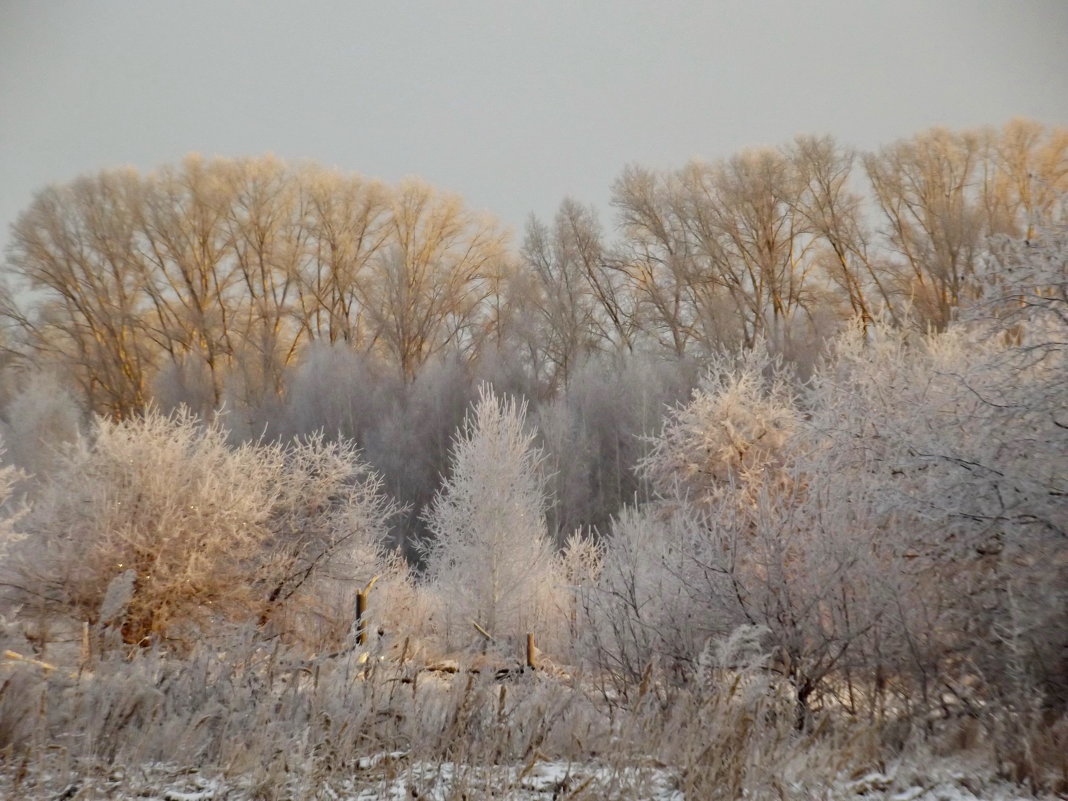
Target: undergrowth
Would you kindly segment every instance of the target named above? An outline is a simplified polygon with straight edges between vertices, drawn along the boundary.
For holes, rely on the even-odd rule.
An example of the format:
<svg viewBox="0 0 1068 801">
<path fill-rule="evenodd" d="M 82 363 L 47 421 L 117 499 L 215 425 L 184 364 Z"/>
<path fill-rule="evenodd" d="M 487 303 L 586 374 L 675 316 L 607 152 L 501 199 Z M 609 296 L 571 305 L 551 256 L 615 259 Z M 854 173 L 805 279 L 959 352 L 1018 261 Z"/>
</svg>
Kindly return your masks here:
<svg viewBox="0 0 1068 801">
<path fill-rule="evenodd" d="M 107 797 L 137 790 L 152 772 L 177 775 L 194 770 L 199 778 L 244 787 L 248 799 L 318 798 L 321 787 L 349 787 L 353 793 L 386 788 L 403 779 L 412 788 L 449 773 L 449 798 L 499 797 L 532 785 L 540 765 L 570 766 L 551 788 L 558 798 L 804 798 L 822 794 L 837 781 L 885 771 L 911 754 L 980 754 L 1005 777 L 1035 791 L 1063 792 L 1067 786 L 1064 759 L 1066 720 L 1009 730 L 1004 718 L 921 721 L 852 718 L 839 711 L 825 711 L 798 731 L 792 698 L 773 673 L 755 666 L 718 674 L 684 688 L 672 687 L 651 676 L 625 701 L 598 691 L 590 677 L 551 670 L 478 671 L 461 667 L 450 673 L 426 662 L 401 662 L 370 649 L 313 659 L 250 639 L 224 652 L 203 647 L 180 659 L 157 650 L 107 655 L 84 670 L 8 658 L 0 675 L 0 787 L 13 797 L 55 797 L 74 787 L 78 798 Z"/>
</svg>

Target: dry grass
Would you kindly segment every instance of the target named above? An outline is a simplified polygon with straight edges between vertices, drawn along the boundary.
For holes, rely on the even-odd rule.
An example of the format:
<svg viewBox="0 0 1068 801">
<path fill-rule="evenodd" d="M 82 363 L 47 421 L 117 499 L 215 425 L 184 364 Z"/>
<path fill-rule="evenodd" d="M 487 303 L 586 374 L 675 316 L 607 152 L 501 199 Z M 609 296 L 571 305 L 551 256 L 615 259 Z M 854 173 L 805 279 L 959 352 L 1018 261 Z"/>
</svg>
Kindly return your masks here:
<svg viewBox="0 0 1068 801">
<path fill-rule="evenodd" d="M 828 711 L 804 732 L 796 732 L 792 697 L 765 671 L 720 676 L 715 683 L 675 690 L 651 678 L 628 704 L 606 702 L 582 676 L 524 672 L 499 681 L 491 671 L 443 673 L 365 650 L 312 661 L 250 638 L 223 652 L 202 649 L 180 660 L 154 651 L 106 657 L 81 674 L 65 667 L 49 671 L 27 662 L 8 662 L 0 668 L 0 793 L 29 799 L 57 797 L 73 786 L 79 798 L 132 796 L 163 781 L 187 788 L 213 781 L 241 789 L 232 798 L 278 799 L 319 797 L 323 786 L 351 793 L 402 786 L 437 790 L 439 797 L 475 799 L 493 797 L 595 799 L 668 798 L 673 791 L 688 799 L 806 798 L 825 794 L 835 781 L 883 770 L 900 755 L 903 740 L 897 723 L 873 724 Z M 1044 778 L 1063 756 L 1066 727 L 1063 720 L 1052 728 L 1033 730 L 1024 758 L 1002 753 L 1002 766 L 1023 765 L 1028 773 L 1011 777 L 1048 791 L 1060 786 Z M 939 740 L 946 751 L 963 744 L 947 734 Z"/>
</svg>

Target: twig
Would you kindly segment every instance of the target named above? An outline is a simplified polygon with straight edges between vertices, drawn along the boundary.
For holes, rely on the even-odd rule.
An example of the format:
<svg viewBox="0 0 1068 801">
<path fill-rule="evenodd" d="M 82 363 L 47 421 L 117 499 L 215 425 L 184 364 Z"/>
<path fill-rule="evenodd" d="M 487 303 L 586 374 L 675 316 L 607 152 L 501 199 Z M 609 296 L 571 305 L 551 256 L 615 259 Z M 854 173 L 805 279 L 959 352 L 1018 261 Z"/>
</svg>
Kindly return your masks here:
<svg viewBox="0 0 1068 801">
<path fill-rule="evenodd" d="M 3 656 L 8 660 L 19 661 L 34 665 L 48 671 L 56 670 L 57 666 L 34 658 L 28 657 L 10 650 L 5 650 Z"/>
<path fill-rule="evenodd" d="M 475 621 L 472 621 L 472 624 L 477 631 L 489 642 L 495 642 L 494 637 Z"/>
</svg>

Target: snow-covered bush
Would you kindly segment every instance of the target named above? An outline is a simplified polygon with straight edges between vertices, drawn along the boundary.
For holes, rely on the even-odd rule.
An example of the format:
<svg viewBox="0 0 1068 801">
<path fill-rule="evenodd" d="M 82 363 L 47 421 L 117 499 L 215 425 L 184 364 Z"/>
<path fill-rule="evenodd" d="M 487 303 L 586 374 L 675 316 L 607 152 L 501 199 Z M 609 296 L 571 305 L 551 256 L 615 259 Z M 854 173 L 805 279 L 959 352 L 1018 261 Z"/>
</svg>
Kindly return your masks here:
<svg viewBox="0 0 1068 801">
<path fill-rule="evenodd" d="M 850 709 L 874 700 L 869 688 L 889 686 L 926 709 L 950 694 L 963 698 L 977 676 L 993 691 L 1020 666 L 1019 652 L 1050 694 L 1064 694 L 1056 682 L 1065 635 L 1063 619 L 1050 609 L 1063 609 L 1066 568 L 1063 543 L 1068 515 L 1063 467 L 1068 445 L 1063 417 L 1064 352 L 1044 321 L 1042 348 L 997 336 L 988 326 L 956 324 L 945 332 L 924 337 L 877 323 L 845 332 L 800 399 L 765 354 L 719 358 L 689 403 L 672 412 L 641 468 L 667 503 L 620 517 L 609 543 L 599 589 L 615 606 L 600 611 L 600 658 L 633 677 L 653 656 L 686 666 L 699 642 L 740 623 L 765 626 L 778 669 L 791 678 L 802 721 L 828 691 L 847 687 Z"/>
<path fill-rule="evenodd" d="M 497 638 L 521 637 L 526 631 L 554 636 L 559 620 L 554 597 L 559 591 L 556 560 L 546 530 L 544 483 L 540 470 L 543 457 L 526 425 L 526 407 L 512 399 L 500 399 L 484 384 L 477 402 L 452 446 L 450 474 L 430 506 L 426 516 L 431 536 L 424 544 L 428 578 L 440 599 L 445 638 L 452 646 L 471 641 L 474 621 Z"/>
<path fill-rule="evenodd" d="M 587 639 L 591 647 L 591 657 L 600 674 L 625 696 L 654 667 L 678 679 L 690 677 L 707 639 L 715 633 L 732 627 L 722 609 L 714 609 L 719 596 L 702 596 L 700 583 L 694 575 L 692 539 L 704 526 L 701 513 L 683 507 L 671 510 L 627 507 L 616 517 L 604 546 L 604 555 L 597 578 L 583 593 L 583 610 L 588 620 Z"/>
<path fill-rule="evenodd" d="M 287 449 L 281 445 L 249 444 L 233 448 L 218 422 L 204 423 L 183 410 L 166 416 L 152 410 L 142 417 L 117 422 L 99 419 L 90 435 L 81 435 L 48 476 L 23 527 L 26 534 L 16 565 L 26 598 L 95 625 L 114 578 L 133 570 L 133 584 L 121 628 L 127 642 L 187 638 L 205 625 L 230 621 L 265 621 L 282 603 L 298 597 L 314 578 L 344 569 L 355 580 L 375 571 L 390 505 L 381 498 L 378 479 L 360 463 L 352 446 L 311 439 Z"/>
<path fill-rule="evenodd" d="M 66 609 L 77 619 L 95 623 L 111 580 L 130 569 L 137 576 L 124 623 L 124 637 L 133 643 L 159 635 L 179 636 L 188 625 L 243 614 L 260 599 L 251 572 L 271 534 L 268 522 L 277 497 L 277 480 L 282 464 L 281 448 L 247 446 L 232 450 L 218 424 L 202 425 L 191 415 L 182 411 L 168 417 L 153 412 L 118 423 L 99 418 L 90 434 L 80 436 L 48 476 L 26 525 L 26 551 L 20 555 L 25 590 L 57 610 Z"/>
<path fill-rule="evenodd" d="M 813 391 L 811 427 L 823 437 L 823 447 L 837 454 L 833 468 L 850 489 L 832 507 L 843 511 L 867 505 L 884 553 L 905 561 L 900 570 L 912 588 L 901 604 L 901 628 L 911 641 L 897 643 L 926 694 L 934 674 L 955 693 L 966 674 L 979 674 L 988 688 L 998 688 L 1011 671 L 1005 633 L 1026 644 L 1029 665 L 1048 680 L 1062 673 L 1063 648 L 1068 639 L 1063 616 L 1050 610 L 1064 608 L 1067 564 L 1063 542 L 1068 530 L 1068 490 L 1063 466 L 1068 447 L 1062 388 L 1068 371 L 1064 348 L 1035 350 L 995 335 L 991 327 L 955 325 L 941 335 L 920 338 L 883 328 L 840 340 L 834 361 Z M 1063 682 L 1046 688 L 1065 700 Z"/>
<path fill-rule="evenodd" d="M 0 566 L 5 566 L 9 549 L 22 536 L 15 531 L 15 525 L 25 511 L 24 507 L 17 505 L 13 497 L 16 485 L 21 481 L 24 475 L 18 468 L 10 465 L 0 465 Z M 5 454 L 2 440 L 0 440 L 0 458 Z"/>
<path fill-rule="evenodd" d="M 852 636 L 833 624 L 832 606 L 849 598 L 852 584 L 864 584 L 856 569 L 859 560 L 871 563 L 870 543 L 848 543 L 853 533 L 822 517 L 826 510 L 798 464 L 804 421 L 793 387 L 778 361 L 762 347 L 749 353 L 718 355 L 689 402 L 671 411 L 639 468 L 662 499 L 639 510 L 627 509 L 614 521 L 598 583 L 590 595 L 591 635 L 596 641 L 595 659 L 625 683 L 635 681 L 653 665 L 664 669 L 679 682 L 693 678 L 706 644 L 742 625 L 761 625 L 805 702 L 819 681 L 839 662 L 838 648 Z"/>
<path fill-rule="evenodd" d="M 562 644 L 566 647 L 566 658 L 569 664 L 580 664 L 586 656 L 586 648 L 590 639 L 587 634 L 590 592 L 597 584 L 604 565 L 605 552 L 602 542 L 585 535 L 580 531 L 575 531 L 568 537 L 558 555 L 558 570 L 563 589 L 558 598 L 558 604 L 562 609 L 567 620 L 567 642 Z"/>
<path fill-rule="evenodd" d="M 998 330 L 1008 335 L 1006 342 L 1028 349 L 1038 347 L 1064 350 L 1064 342 L 1060 336 L 1066 327 L 1065 313 L 1068 308 L 1068 225 L 1040 227 L 1031 241 L 999 236 L 991 239 L 986 257 L 980 262 L 975 281 L 980 289 L 976 300 L 962 306 L 958 313 L 959 319 L 975 327 Z"/>
<path fill-rule="evenodd" d="M 650 452 L 639 464 L 640 471 L 663 497 L 680 496 L 697 505 L 711 504 L 724 495 L 745 487 L 751 493 L 780 476 L 780 466 L 785 448 L 799 421 L 794 394 L 779 361 L 771 357 L 763 345 L 752 350 L 735 354 L 723 353 L 713 358 L 704 377 L 688 402 L 670 413 L 660 434 L 654 438 Z"/>
<path fill-rule="evenodd" d="M 294 619 L 285 628 L 307 636 L 317 627 L 325 628 L 319 639 L 329 642 L 346 634 L 351 622 L 354 585 L 365 586 L 371 579 L 384 573 L 390 581 L 405 581 L 403 566 L 392 564 L 396 557 L 385 552 L 389 521 L 399 510 L 383 491 L 383 480 L 366 465 L 352 440 L 327 441 L 320 433 L 294 441 L 284 449 L 280 474 L 276 479 L 275 500 L 267 523 L 270 533 L 259 569 L 266 595 L 265 619 L 278 609 Z"/>
</svg>

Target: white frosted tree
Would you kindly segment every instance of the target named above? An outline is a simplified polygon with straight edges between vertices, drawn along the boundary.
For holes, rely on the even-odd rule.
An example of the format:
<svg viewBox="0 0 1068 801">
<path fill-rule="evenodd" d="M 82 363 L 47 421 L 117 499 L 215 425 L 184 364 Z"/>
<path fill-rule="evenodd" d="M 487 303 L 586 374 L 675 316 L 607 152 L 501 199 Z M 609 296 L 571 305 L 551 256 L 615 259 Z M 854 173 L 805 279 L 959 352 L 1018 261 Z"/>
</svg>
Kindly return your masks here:
<svg viewBox="0 0 1068 801">
<path fill-rule="evenodd" d="M 61 449 L 77 437 L 82 417 L 82 413 L 73 397 L 55 376 L 44 373 L 34 373 L 4 409 L 9 432 L 7 437 L 11 462 L 31 474 L 40 475 L 47 472 L 59 457 Z"/>
<path fill-rule="evenodd" d="M 22 506 L 13 503 L 13 497 L 17 484 L 24 475 L 17 467 L 0 463 L 0 565 L 5 563 L 8 547 L 19 538 L 14 526 L 25 510 Z M 0 457 L 4 456 L 4 444 L 0 439 Z"/>
<path fill-rule="evenodd" d="M 555 559 L 546 528 L 544 482 L 540 469 L 543 457 L 526 425 L 526 405 L 498 397 L 484 384 L 477 402 L 452 445 L 451 472 L 429 507 L 426 517 L 431 537 L 424 545 L 429 580 L 440 595 L 447 639 L 454 645 L 473 631 L 472 620 L 497 637 L 507 637 L 533 630 L 552 607 L 556 581 Z"/>
</svg>

